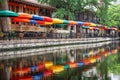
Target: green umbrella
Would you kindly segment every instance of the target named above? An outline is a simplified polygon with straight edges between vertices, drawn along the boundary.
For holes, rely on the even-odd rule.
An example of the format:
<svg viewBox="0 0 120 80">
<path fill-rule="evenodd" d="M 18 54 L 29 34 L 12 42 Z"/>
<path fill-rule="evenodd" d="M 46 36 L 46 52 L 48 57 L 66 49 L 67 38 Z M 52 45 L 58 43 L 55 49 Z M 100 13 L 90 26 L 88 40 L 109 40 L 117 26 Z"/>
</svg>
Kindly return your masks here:
<svg viewBox="0 0 120 80">
<path fill-rule="evenodd" d="M 55 26 L 59 27 L 63 27 L 67 25 L 68 24 L 55 24 Z"/>
<path fill-rule="evenodd" d="M 89 26 L 82 26 L 82 29 L 89 29 Z"/>
<path fill-rule="evenodd" d="M 17 13 L 7 10 L 0 10 L 0 17 L 17 17 L 19 15 Z"/>
<path fill-rule="evenodd" d="M 69 21 L 67 20 L 63 20 L 63 24 L 69 24 Z"/>
</svg>

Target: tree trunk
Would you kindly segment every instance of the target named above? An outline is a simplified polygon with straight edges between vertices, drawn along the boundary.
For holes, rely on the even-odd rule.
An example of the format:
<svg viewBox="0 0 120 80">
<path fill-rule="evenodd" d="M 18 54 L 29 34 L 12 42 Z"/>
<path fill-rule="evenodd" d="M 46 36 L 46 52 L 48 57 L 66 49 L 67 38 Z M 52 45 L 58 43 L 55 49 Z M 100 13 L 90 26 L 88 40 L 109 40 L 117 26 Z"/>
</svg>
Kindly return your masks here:
<svg viewBox="0 0 120 80">
<path fill-rule="evenodd" d="M 10 21 L 9 17 L 0 17 L 0 31 L 6 32 L 10 31 L 10 23 L 9 25 Z M 4 2 L 0 1 L 0 10 L 8 10 L 8 0 L 7 0 L 2 1 Z"/>
</svg>

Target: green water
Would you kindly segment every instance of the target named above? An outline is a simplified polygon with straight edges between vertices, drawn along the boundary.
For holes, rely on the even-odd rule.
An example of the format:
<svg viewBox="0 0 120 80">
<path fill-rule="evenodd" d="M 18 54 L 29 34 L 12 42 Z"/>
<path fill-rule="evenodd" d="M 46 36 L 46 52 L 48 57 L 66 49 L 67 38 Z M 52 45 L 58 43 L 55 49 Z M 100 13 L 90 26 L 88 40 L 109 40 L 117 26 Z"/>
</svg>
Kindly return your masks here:
<svg viewBox="0 0 120 80">
<path fill-rule="evenodd" d="M 67 62 L 77 62 L 84 59 L 84 58 L 88 58 L 91 55 L 96 55 L 101 52 L 99 51 L 101 50 L 106 50 L 110 52 L 110 55 L 106 56 L 107 57 L 102 57 L 101 61 L 99 62 L 98 62 L 83 66 L 74 68 L 66 68 L 69 67 L 65 65 L 66 69 L 63 71 L 59 73 L 55 74 L 53 74 L 49 77 L 44 78 L 44 80 L 96 80 L 100 79 L 105 80 L 111 80 L 109 74 L 109 73 L 113 73 L 118 74 L 120 73 L 120 52 L 119 48 L 120 44 L 119 42 L 114 42 L 109 44 L 107 44 L 99 47 L 98 48 L 96 43 L 96 47 L 92 48 L 92 45 L 91 48 L 77 49 L 72 49 L 60 50 L 56 52 L 55 51 L 50 53 L 38 55 L 31 56 L 25 57 L 15 58 L 3 60 L 0 61 L 0 80 L 10 80 L 11 76 L 13 79 L 13 73 L 12 73 L 15 68 L 25 67 L 29 67 L 34 65 L 34 66 L 38 64 L 40 62 L 51 61 L 55 64 L 53 65 L 62 65 L 66 63 Z M 113 54 L 112 55 L 112 50 L 117 50 L 117 52 Z M 32 73 L 28 73 L 30 74 L 26 74 L 25 76 L 32 76 Z"/>
</svg>

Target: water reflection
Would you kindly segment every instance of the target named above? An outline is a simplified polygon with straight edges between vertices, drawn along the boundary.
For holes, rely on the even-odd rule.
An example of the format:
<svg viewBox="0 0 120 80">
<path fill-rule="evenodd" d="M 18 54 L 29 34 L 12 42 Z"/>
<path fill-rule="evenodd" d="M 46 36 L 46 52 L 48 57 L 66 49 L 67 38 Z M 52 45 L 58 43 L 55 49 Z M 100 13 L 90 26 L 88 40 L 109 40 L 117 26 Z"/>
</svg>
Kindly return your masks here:
<svg viewBox="0 0 120 80">
<path fill-rule="evenodd" d="M 105 63 L 104 60 L 105 62 L 106 57 L 113 55 L 120 52 L 118 52 L 120 48 L 120 42 L 118 45 L 118 42 L 114 42 L 107 45 L 105 45 L 101 47 L 87 48 L 87 47 L 82 49 L 76 48 L 78 49 L 59 49 L 59 51 L 56 51 L 52 53 L 47 54 L 35 55 L 27 57 L 15 58 L 11 59 L 3 60 L 0 61 L 0 71 L 1 75 L 0 76 L 0 80 L 37 80 L 87 80 L 93 80 L 103 79 L 103 76 L 107 76 L 106 75 L 102 75 L 97 71 L 97 67 L 99 63 L 103 63 L 104 62 L 104 64 L 101 65 L 105 67 L 100 67 L 102 72 L 103 71 L 107 74 L 107 67 Z M 106 78 L 105 80 L 107 80 Z"/>
</svg>

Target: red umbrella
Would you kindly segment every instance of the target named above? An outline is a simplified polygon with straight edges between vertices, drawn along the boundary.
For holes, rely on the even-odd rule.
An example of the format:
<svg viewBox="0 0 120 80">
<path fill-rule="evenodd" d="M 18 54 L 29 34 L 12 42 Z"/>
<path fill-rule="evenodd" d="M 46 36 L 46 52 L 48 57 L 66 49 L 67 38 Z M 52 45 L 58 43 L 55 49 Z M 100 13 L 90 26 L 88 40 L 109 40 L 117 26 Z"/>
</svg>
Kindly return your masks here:
<svg viewBox="0 0 120 80">
<path fill-rule="evenodd" d="M 12 18 L 13 20 L 13 22 L 30 22 L 30 20 L 29 19 L 25 19 L 17 18 Z"/>
<path fill-rule="evenodd" d="M 84 22 L 83 25 L 86 26 L 90 26 L 92 24 L 89 22 Z"/>
<path fill-rule="evenodd" d="M 45 24 L 45 21 L 37 21 L 37 23 L 42 25 Z"/>
<path fill-rule="evenodd" d="M 53 22 L 52 18 L 46 16 L 42 16 L 44 21 L 47 22 Z"/>
</svg>

